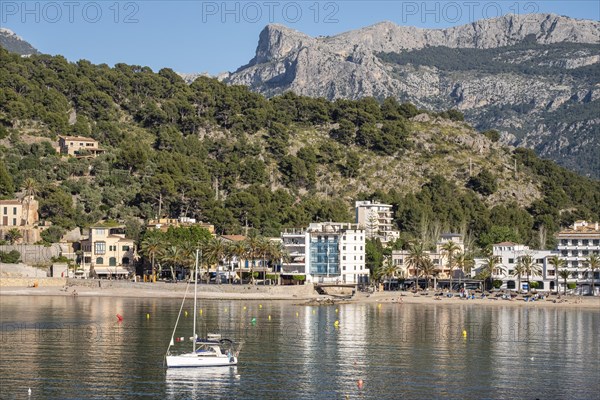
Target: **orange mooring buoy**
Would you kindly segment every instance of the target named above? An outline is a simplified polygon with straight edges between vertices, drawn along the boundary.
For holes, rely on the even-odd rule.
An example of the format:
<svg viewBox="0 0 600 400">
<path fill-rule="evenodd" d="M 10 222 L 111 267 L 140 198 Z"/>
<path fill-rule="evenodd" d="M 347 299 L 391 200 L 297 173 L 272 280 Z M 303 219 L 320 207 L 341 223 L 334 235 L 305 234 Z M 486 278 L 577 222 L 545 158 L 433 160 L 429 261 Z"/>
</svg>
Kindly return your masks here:
<svg viewBox="0 0 600 400">
<path fill-rule="evenodd" d="M 362 389 L 364 384 L 363 380 L 361 379 L 360 378 L 357 382 L 357 385 L 358 389 Z"/>
</svg>

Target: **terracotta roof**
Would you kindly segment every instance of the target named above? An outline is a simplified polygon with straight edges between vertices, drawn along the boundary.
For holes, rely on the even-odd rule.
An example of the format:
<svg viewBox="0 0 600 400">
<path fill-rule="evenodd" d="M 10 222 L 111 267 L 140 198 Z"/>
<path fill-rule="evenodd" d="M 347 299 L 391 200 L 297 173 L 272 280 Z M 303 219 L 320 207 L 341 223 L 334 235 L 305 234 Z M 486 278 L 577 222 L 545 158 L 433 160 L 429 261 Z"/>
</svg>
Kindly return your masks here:
<svg viewBox="0 0 600 400">
<path fill-rule="evenodd" d="M 232 241 L 242 241 L 246 239 L 247 238 L 243 235 L 221 235 L 221 238 Z"/>
<path fill-rule="evenodd" d="M 96 142 L 96 140 L 91 138 L 78 136 L 61 136 L 64 140 L 83 141 Z"/>
<path fill-rule="evenodd" d="M 10 200 L 0 200 L 0 204 L 7 205 L 22 205 L 21 201 L 12 199 Z"/>
</svg>

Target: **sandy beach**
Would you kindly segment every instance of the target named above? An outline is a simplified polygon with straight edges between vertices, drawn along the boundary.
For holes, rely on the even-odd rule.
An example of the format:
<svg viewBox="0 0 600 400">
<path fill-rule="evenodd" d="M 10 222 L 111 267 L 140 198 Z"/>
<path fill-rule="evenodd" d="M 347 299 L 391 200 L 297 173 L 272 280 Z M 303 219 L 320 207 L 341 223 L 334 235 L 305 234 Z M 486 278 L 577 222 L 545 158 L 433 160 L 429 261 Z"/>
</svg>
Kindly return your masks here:
<svg viewBox="0 0 600 400">
<path fill-rule="evenodd" d="M 469 299 L 462 299 L 457 296 L 452 297 L 417 294 L 410 292 L 392 291 L 394 292 L 382 291 L 369 294 L 358 292 L 350 298 L 348 296 L 318 295 L 310 285 L 294 286 L 215 285 L 201 285 L 198 289 L 199 299 L 226 300 L 282 300 L 294 302 L 298 304 L 325 305 L 335 303 L 427 304 L 433 304 L 443 306 L 458 306 L 521 307 L 580 308 L 600 310 L 600 297 L 561 296 L 559 300 L 555 295 L 533 301 L 526 301 L 520 296 L 512 300 L 504 300 L 499 297 L 492 297 Z M 64 286 L 48 286 L 32 287 L 14 286 L 0 287 L 0 296 L 66 296 L 99 297 L 180 298 L 185 295 L 186 284 L 144 283 L 109 281 L 87 283 L 80 285 L 70 283 Z M 190 284 L 188 296 L 194 291 Z"/>
</svg>

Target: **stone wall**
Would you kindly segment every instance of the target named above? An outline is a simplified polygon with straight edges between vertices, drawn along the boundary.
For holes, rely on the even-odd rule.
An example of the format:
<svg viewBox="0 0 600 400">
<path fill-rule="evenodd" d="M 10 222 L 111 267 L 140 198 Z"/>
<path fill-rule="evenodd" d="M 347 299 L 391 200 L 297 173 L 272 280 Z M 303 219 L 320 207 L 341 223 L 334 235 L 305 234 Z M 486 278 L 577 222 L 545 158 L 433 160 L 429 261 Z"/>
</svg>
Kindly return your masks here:
<svg viewBox="0 0 600 400">
<path fill-rule="evenodd" d="M 68 279 L 64 278 L 24 278 L 2 277 L 0 280 L 0 287 L 33 287 L 37 281 L 38 287 L 60 287 L 66 285 Z"/>
<path fill-rule="evenodd" d="M 0 245 L 0 251 L 9 252 L 16 249 L 21 255 L 21 262 L 25 264 L 32 265 L 43 263 L 50 263 L 52 257 L 59 257 L 62 251 L 60 244 L 53 244 L 48 247 L 40 245 L 17 244 L 13 245 Z"/>
</svg>

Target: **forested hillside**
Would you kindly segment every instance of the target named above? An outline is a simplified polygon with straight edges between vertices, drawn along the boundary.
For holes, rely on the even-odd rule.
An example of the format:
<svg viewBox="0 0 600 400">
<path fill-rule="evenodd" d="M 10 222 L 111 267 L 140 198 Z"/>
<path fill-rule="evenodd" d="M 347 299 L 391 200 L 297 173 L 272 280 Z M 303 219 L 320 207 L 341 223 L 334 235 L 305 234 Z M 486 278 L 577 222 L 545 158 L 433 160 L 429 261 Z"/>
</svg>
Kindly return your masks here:
<svg viewBox="0 0 600 400">
<path fill-rule="evenodd" d="M 167 68 L 155 73 L 146 67 L 119 64 L 112 68 L 83 61 L 69 64 L 64 58 L 39 55 L 24 59 L 0 49 L 0 197 L 9 198 L 22 189 L 27 178 L 35 179 L 41 216 L 62 229 L 93 224 L 102 219 L 124 220 L 133 234 L 139 233 L 141 219 L 185 215 L 213 223 L 219 233 L 242 233 L 245 225 L 265 235 L 277 236 L 281 228 L 302 226 L 314 221 L 353 221 L 353 200 L 371 198 L 391 203 L 396 207 L 396 222 L 405 238 L 435 234 L 441 230 L 455 230 L 472 235 L 482 246 L 497 240 L 511 239 L 537 244 L 540 229 L 550 245 L 553 231 L 575 219 L 600 219 L 600 183 L 573 174 L 551 162 L 538 159 L 531 151 L 500 146 L 495 131 L 478 132 L 464 123 L 460 112 L 424 113 L 413 106 L 388 99 L 381 104 L 373 99 L 330 101 L 286 94 L 268 99 L 241 86 L 229 86 L 203 76 L 189 85 Z M 54 149 L 59 135 L 77 135 L 95 138 L 107 152 L 96 158 L 62 158 Z"/>
</svg>

